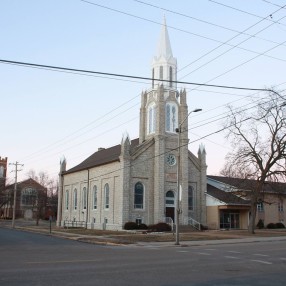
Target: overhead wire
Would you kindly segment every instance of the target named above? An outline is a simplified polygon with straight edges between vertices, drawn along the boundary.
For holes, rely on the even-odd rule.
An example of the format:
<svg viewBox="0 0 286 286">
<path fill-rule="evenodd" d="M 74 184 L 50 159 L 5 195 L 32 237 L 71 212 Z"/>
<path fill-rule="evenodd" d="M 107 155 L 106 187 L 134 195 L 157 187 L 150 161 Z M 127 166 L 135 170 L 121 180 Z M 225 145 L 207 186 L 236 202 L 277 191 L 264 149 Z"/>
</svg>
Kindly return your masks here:
<svg viewBox="0 0 286 286">
<path fill-rule="evenodd" d="M 215 23 L 197 18 L 183 13 L 168 9 L 164 8 L 165 7 L 155 5 L 150 3 L 148 3 L 145 1 L 136 0 L 132 0 L 132 1 L 148 6 L 165 11 L 173 14 L 187 18 L 209 25 L 222 29 L 236 33 L 243 34 L 241 35 L 253 36 L 249 34 L 242 31 L 242 32 L 225 26 L 219 25 Z M 260 37 L 258 37 L 254 36 L 258 39 L 269 42 L 273 43 L 277 43 L 276 42 L 271 40 Z"/>
<path fill-rule="evenodd" d="M 162 26 L 162 23 L 157 22 L 153 20 L 152 20 L 139 16 L 129 13 L 116 9 L 102 5 L 90 1 L 84 0 L 78 0 L 85 3 L 115 12 L 125 15 L 135 18 L 152 23 L 157 25 Z M 233 45 L 229 43 L 225 43 L 222 41 L 195 33 L 185 30 L 178 28 L 173 26 L 167 25 L 168 28 L 174 30 L 189 34 L 193 36 L 194 36 L 212 41 L 224 45 L 233 46 Z M 236 47 L 239 49 L 252 52 L 253 53 L 257 53 L 254 51 L 252 51 L 245 48 L 240 47 Z M 284 59 L 275 58 L 279 60 L 283 60 Z"/>
<path fill-rule="evenodd" d="M 78 72 L 85 74 L 95 74 L 111 76 L 116 77 L 125 78 L 140 79 L 149 81 L 170 82 L 170 80 L 166 80 L 162 79 L 146 77 L 122 74 L 96 71 L 79 69 L 63 67 L 47 65 L 16 61 L 0 59 L 0 63 L 13 64 L 15 64 L 28 67 L 40 67 L 52 69 L 57 70 L 71 71 Z M 243 87 L 233 86 L 221 85 L 211 84 L 201 83 L 182 81 L 178 81 L 172 80 L 173 83 L 190 85 L 201 86 L 220 88 L 229 89 L 245 90 L 252 91 L 267 91 L 267 89 L 257 88 Z"/>
<path fill-rule="evenodd" d="M 212 87 L 214 85 L 208 85 Z M 219 86 L 217 87 L 221 87 L 223 86 Z M 86 2 L 88 1 L 83 1 Z M 186 84 L 185 82 L 184 84 Z M 260 90 L 260 89 L 259 88 L 259 90 Z M 265 90 L 264 89 L 264 91 L 265 91 Z"/>
</svg>

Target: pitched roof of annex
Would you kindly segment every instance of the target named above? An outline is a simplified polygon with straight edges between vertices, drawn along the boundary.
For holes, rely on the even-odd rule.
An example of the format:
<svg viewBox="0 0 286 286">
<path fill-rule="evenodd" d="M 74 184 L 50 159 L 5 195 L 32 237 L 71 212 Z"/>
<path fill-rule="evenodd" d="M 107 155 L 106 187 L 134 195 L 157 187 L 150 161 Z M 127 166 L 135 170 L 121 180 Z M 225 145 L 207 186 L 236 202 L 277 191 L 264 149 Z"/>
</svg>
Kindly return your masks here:
<svg viewBox="0 0 286 286">
<path fill-rule="evenodd" d="M 244 191 L 249 191 L 255 189 L 257 182 L 256 180 L 237 178 L 220 176 L 216 176 L 208 175 L 207 178 L 208 178 L 215 181 L 220 182 L 224 184 L 229 186 L 228 191 L 239 191 L 237 190 Z M 267 181 L 266 183 L 265 181 L 263 188 L 263 192 L 270 193 L 281 193 L 286 194 L 286 183 L 280 182 L 273 182 Z"/>
<path fill-rule="evenodd" d="M 228 205 L 250 205 L 250 201 L 248 200 L 246 200 L 230 192 L 227 192 L 219 189 L 211 185 L 207 184 L 207 194 L 210 195 L 215 198 L 222 202 L 227 204 Z"/>
</svg>

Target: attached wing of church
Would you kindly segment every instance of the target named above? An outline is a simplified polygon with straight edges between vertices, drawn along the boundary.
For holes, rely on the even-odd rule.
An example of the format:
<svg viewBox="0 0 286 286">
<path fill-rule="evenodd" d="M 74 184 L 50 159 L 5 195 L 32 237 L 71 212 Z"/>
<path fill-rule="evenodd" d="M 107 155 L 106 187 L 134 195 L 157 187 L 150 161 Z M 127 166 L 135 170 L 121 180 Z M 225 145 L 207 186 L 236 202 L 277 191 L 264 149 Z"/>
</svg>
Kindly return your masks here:
<svg viewBox="0 0 286 286">
<path fill-rule="evenodd" d="M 139 139 L 130 140 L 128 135 L 124 135 L 120 144 L 107 149 L 101 148 L 81 163 L 66 171 L 66 160 L 62 158 L 60 166 L 60 181 L 58 201 L 58 215 L 57 226 L 63 226 L 67 223 L 83 223 L 88 228 L 121 230 L 125 223 L 130 221 L 149 225 L 160 222 L 174 222 L 177 214 L 181 225 L 188 225 L 193 220 L 206 225 L 206 153 L 204 148 L 201 144 L 197 157 L 188 150 L 188 109 L 185 90 L 177 91 L 177 60 L 173 56 L 166 24 L 164 20 L 157 54 L 152 61 L 152 85 L 150 89 L 142 93 L 141 98 Z M 178 127 L 180 127 L 180 143 L 179 140 Z M 178 207 L 175 202 L 179 202 Z"/>
</svg>

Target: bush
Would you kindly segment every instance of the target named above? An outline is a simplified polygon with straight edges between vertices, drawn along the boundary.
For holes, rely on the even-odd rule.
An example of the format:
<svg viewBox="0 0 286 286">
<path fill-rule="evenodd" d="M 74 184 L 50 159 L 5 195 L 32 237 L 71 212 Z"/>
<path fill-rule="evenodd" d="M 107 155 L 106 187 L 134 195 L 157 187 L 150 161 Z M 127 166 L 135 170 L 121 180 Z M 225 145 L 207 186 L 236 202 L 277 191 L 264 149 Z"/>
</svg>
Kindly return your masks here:
<svg viewBox="0 0 286 286">
<path fill-rule="evenodd" d="M 148 229 L 152 230 L 153 231 L 160 232 L 171 231 L 171 226 L 169 224 L 161 222 L 162 223 L 158 223 L 153 225 L 149 225 Z"/>
<path fill-rule="evenodd" d="M 277 223 L 276 224 L 276 228 L 285 228 L 285 225 L 283 223 L 279 222 Z"/>
<path fill-rule="evenodd" d="M 257 228 L 262 229 L 264 228 L 264 223 L 262 219 L 259 219 L 258 223 L 257 224 Z"/>
<path fill-rule="evenodd" d="M 269 223 L 267 226 L 268 229 L 275 229 L 276 228 L 276 224 L 272 223 Z"/>
<path fill-rule="evenodd" d="M 139 226 L 134 222 L 126 222 L 124 226 L 124 229 L 127 230 L 135 230 L 139 228 Z"/>
<path fill-rule="evenodd" d="M 145 224 L 143 223 L 139 225 L 138 224 L 138 229 L 143 230 L 147 230 L 148 228 L 149 227 Z"/>
<path fill-rule="evenodd" d="M 201 231 L 208 230 L 208 226 L 204 225 L 201 224 Z"/>
</svg>

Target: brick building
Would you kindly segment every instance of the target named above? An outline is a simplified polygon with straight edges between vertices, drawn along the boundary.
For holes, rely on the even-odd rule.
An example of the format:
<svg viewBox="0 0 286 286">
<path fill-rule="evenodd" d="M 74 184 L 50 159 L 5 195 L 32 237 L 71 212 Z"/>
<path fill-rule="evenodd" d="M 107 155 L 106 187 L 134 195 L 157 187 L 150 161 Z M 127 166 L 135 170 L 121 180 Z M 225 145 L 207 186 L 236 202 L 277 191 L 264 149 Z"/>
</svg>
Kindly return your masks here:
<svg viewBox="0 0 286 286">
<path fill-rule="evenodd" d="M 45 210 L 47 202 L 47 189 L 31 178 L 17 183 L 16 194 L 16 210 L 15 212 L 16 218 L 34 219 L 38 216 L 43 219 L 45 215 Z M 1 209 L 1 217 L 7 219 L 12 218 L 13 208 L 13 204 L 14 192 L 15 184 L 5 186 L 4 194 L 6 199 Z"/>
<path fill-rule="evenodd" d="M 85 222 L 88 228 L 122 229 L 125 223 L 131 221 L 139 223 L 151 224 L 172 219 L 174 221 L 176 216 L 175 207 L 178 194 L 177 188 L 178 162 L 180 162 L 180 224 L 188 224 L 193 219 L 206 225 L 206 205 L 205 201 L 206 185 L 206 153 L 204 148 L 201 144 L 197 157 L 188 150 L 188 119 L 188 109 L 185 90 L 177 91 L 177 60 L 173 57 L 166 24 L 163 24 L 158 51 L 152 62 L 152 84 L 149 90 L 142 92 L 141 99 L 139 139 L 130 140 L 128 135 L 123 136 L 120 144 L 107 149 L 101 148 L 77 166 L 67 170 L 65 159 L 61 159 L 58 201 L 58 226 L 63 226 L 66 221 L 78 221 Z M 180 161 L 178 159 L 178 136 L 177 129 L 179 125 L 183 131 L 181 135 Z"/>
<path fill-rule="evenodd" d="M 6 181 L 7 165 L 8 159 L 7 157 L 3 158 L 2 159 L 0 155 L 0 192 L 4 189 Z"/>
</svg>

